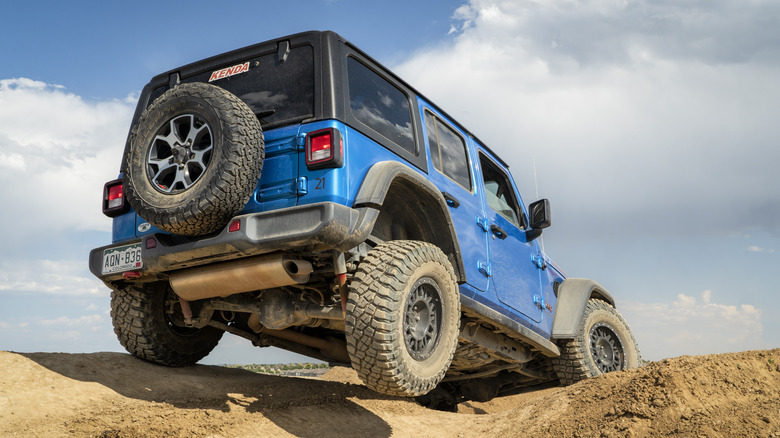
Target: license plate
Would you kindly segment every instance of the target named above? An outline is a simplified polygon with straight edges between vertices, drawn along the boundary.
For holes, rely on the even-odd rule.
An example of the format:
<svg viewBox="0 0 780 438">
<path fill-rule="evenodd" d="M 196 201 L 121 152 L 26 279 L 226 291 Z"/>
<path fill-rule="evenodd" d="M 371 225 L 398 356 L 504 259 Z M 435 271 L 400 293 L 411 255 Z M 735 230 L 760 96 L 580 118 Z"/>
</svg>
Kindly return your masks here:
<svg viewBox="0 0 780 438">
<path fill-rule="evenodd" d="M 139 269 L 143 267 L 141 244 L 137 243 L 129 245 L 105 249 L 103 252 L 103 262 L 102 273 L 107 274 Z"/>
</svg>

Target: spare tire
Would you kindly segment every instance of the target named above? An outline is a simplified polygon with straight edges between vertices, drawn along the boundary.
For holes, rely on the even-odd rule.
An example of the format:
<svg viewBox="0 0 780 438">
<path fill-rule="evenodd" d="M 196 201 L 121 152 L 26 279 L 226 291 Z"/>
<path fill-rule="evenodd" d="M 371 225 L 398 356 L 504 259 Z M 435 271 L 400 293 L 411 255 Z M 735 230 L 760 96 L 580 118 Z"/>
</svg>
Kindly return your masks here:
<svg viewBox="0 0 780 438">
<path fill-rule="evenodd" d="M 169 90 L 157 99 L 143 112 L 131 134 L 123 168 L 125 195 L 129 203 L 139 215 L 151 224 L 170 233 L 192 236 L 208 234 L 223 228 L 232 217 L 246 205 L 260 177 L 264 155 L 264 142 L 261 126 L 253 111 L 239 98 L 220 87 L 203 83 L 186 83 Z"/>
</svg>

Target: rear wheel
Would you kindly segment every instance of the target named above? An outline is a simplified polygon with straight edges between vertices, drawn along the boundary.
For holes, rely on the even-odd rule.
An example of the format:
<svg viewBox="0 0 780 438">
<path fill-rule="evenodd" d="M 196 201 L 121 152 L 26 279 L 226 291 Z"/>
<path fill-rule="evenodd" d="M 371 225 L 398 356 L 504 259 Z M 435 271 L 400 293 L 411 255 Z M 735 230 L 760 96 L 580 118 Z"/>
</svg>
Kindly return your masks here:
<svg viewBox="0 0 780 438">
<path fill-rule="evenodd" d="M 440 382 L 449 367 L 457 344 L 460 315 L 460 303 L 454 271 L 449 261 L 439 248 L 427 243 L 412 241 L 391 241 L 375 247 L 360 264 L 356 274 L 350 285 L 346 322 L 347 345 L 352 364 L 365 384 L 373 390 L 387 394 L 403 396 L 418 396 L 429 392 Z"/>
<path fill-rule="evenodd" d="M 186 327 L 178 298 L 167 283 L 154 283 L 141 286 L 130 286 L 123 289 L 111 291 L 111 314 L 114 330 L 122 346 L 129 352 L 137 357 L 168 366 L 186 366 L 193 365 L 206 356 L 215 348 L 224 332 L 212 327 L 197 328 Z M 193 311 L 197 313 L 196 303 L 192 303 Z"/>
<path fill-rule="evenodd" d="M 602 300 L 590 299 L 587 304 L 577 335 L 574 339 L 568 339 L 559 344 L 561 348 L 561 357 L 552 360 L 555 370 L 562 384 L 566 385 L 575 383 L 581 380 L 614 371 L 637 368 L 640 362 L 640 353 L 635 339 L 628 325 L 618 311 L 612 306 Z"/>
</svg>

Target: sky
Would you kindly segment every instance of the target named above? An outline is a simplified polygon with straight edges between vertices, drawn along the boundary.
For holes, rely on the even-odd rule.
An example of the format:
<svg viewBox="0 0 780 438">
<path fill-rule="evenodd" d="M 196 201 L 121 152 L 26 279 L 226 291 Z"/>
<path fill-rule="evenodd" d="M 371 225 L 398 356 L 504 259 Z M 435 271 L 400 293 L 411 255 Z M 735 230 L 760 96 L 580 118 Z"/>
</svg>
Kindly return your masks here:
<svg viewBox="0 0 780 438">
<path fill-rule="evenodd" d="M 215 54 L 300 31 L 334 30 L 380 61 L 445 110 L 507 161 L 525 202 L 550 198 L 553 224 L 543 235 L 544 250 L 569 277 L 590 277 L 608 288 L 635 334 L 645 360 L 780 347 L 780 171 L 780 122 L 780 3 L 770 0 L 629 1 L 625 0 L 404 1 L 368 3 L 354 0 L 268 1 L 178 2 L 48 2 L 32 0 L 5 5 L 0 21 L 0 267 L 0 350 L 66 352 L 123 351 L 110 326 L 109 290 L 88 272 L 88 250 L 109 243 L 111 221 L 99 212 L 103 183 L 116 177 L 127 132 L 140 89 L 155 74 Z M 309 359 L 274 349 L 257 349 L 241 338 L 226 335 L 204 364 L 301 362 Z"/>
</svg>

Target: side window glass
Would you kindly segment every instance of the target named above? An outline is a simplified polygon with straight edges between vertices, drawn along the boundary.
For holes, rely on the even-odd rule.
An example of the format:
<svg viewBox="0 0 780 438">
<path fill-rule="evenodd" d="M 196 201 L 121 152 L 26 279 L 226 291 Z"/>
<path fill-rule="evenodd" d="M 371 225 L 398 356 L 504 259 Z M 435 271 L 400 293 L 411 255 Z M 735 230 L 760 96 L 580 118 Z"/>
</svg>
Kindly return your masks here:
<svg viewBox="0 0 780 438">
<path fill-rule="evenodd" d="M 430 113 L 425 111 L 425 121 L 428 140 L 430 147 L 432 163 L 436 169 L 468 190 L 472 189 L 465 139 L 447 125 Z"/>
<path fill-rule="evenodd" d="M 426 128 L 432 163 L 437 170 L 441 171 L 441 158 L 438 141 L 436 127 L 436 119 L 427 112 L 425 114 L 425 120 Z"/>
<path fill-rule="evenodd" d="M 483 175 L 485 192 L 487 202 L 490 208 L 513 224 L 520 228 L 524 228 L 521 220 L 522 216 L 517 200 L 511 185 L 505 173 L 487 158 L 481 155 L 480 160 Z"/>
<path fill-rule="evenodd" d="M 355 118 L 385 137 L 411 153 L 416 154 L 416 150 L 412 127 L 411 110 L 407 96 L 401 91 L 355 59 L 350 57 L 348 61 L 348 79 L 350 106 Z"/>
</svg>

